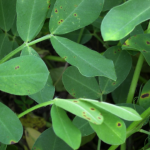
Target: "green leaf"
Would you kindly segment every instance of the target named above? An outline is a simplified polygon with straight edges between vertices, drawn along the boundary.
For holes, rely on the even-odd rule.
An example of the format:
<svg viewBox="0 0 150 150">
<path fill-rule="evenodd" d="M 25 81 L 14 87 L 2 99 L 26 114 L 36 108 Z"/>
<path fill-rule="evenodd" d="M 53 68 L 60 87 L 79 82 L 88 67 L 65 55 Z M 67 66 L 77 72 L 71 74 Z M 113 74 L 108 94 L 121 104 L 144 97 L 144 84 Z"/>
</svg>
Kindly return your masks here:
<svg viewBox="0 0 150 150">
<path fill-rule="evenodd" d="M 0 27 L 5 31 L 9 31 L 12 26 L 15 19 L 16 13 L 16 0 L 10 0 L 12 1 L 8 0 L 0 0 L 0 19 L 1 17 L 0 22 Z"/>
<path fill-rule="evenodd" d="M 6 144 L 0 143 L 0 150 L 6 150 L 7 146 Z"/>
<path fill-rule="evenodd" d="M 72 150 L 65 142 L 58 137 L 57 137 L 52 128 L 49 128 L 45 130 L 39 137 L 35 142 L 32 148 L 32 150 L 37 150 L 35 149 L 39 150 L 37 149 L 45 150 L 49 149 L 50 150 Z"/>
<path fill-rule="evenodd" d="M 102 94 L 107 94 L 115 90 L 126 78 L 130 71 L 132 65 L 132 61 L 131 56 L 127 53 L 129 52 L 124 51 L 123 52 L 119 46 L 114 46 L 109 48 L 105 51 L 104 55 L 107 59 L 111 59 L 114 62 L 116 74 L 117 75 L 117 79 L 118 80 L 114 81 L 105 77 L 99 77 L 99 83 L 101 90 Z"/>
<path fill-rule="evenodd" d="M 54 105 L 53 104 L 51 112 L 53 127 L 55 134 L 63 140 L 71 147 L 74 149 L 78 149 L 80 147 L 81 141 L 81 134 L 79 129 L 74 125 L 73 124 L 69 118 L 68 117 L 65 111 L 62 109 Z"/>
<path fill-rule="evenodd" d="M 40 57 L 38 53 L 31 47 L 27 47 L 29 46 L 25 47 L 22 49 L 21 56 L 30 55 Z"/>
<path fill-rule="evenodd" d="M 49 28 L 50 28 L 50 32 L 53 34 L 64 34 L 78 29 L 81 28 L 90 24 L 97 19 L 100 14 L 101 11 L 103 6 L 104 0 L 93 0 L 91 4 L 91 0 L 78 0 L 74 1 L 66 0 L 57 0 L 54 6 L 51 16 Z"/>
<path fill-rule="evenodd" d="M 96 78 L 92 77 L 86 77 L 80 74 L 80 73 L 76 67 L 70 66 L 72 67 L 67 68 L 65 72 L 63 74 L 63 79 L 62 77 L 63 83 L 67 91 L 73 96 L 77 98 L 84 97 L 82 98 L 87 98 L 96 99 L 100 97 L 101 93 L 100 94 L 100 89 L 97 81 Z"/>
<path fill-rule="evenodd" d="M 50 5 L 48 6 L 50 6 L 47 14 L 47 18 L 50 18 L 51 16 L 52 11 L 55 3 L 57 1 L 55 0 L 50 0 Z"/>
<path fill-rule="evenodd" d="M 105 17 L 102 22 L 101 29 L 102 35 L 105 41 L 111 40 L 116 41 L 114 40 L 119 40 L 123 38 L 127 35 L 139 24 L 149 19 L 150 19 L 150 17 L 149 13 L 150 9 L 149 0 L 143 0 L 145 1 L 137 0 L 130 0 L 126 2 L 119 6 L 117 6 L 113 8 L 109 11 Z"/>
<path fill-rule="evenodd" d="M 149 60 L 150 56 L 150 34 L 140 34 L 138 35 L 132 36 L 132 37 L 125 41 L 125 42 L 122 47 L 123 50 L 137 50 L 141 52 L 149 65 L 150 65 L 150 58 Z"/>
<path fill-rule="evenodd" d="M 39 58 L 34 56 L 21 56 L 23 57 L 18 57 L 10 60 L 0 65 L 0 73 L 1 71 L 0 78 L 0 90 L 4 91 L 5 92 L 17 95 L 26 95 L 33 94 L 37 92 L 43 88 L 46 83 L 49 73 L 49 72 L 46 66 L 43 61 Z"/>
<path fill-rule="evenodd" d="M 103 121 L 103 117 L 96 107 L 91 104 L 87 103 L 83 101 L 79 101 L 79 99 L 61 99 L 55 98 L 55 103 L 54 103 L 55 105 L 64 109 L 69 112 L 78 116 L 93 123 L 97 124 L 101 124 Z"/>
<path fill-rule="evenodd" d="M 103 110 L 102 113 L 103 114 L 105 119 L 104 118 L 104 122 L 100 125 L 96 125 L 92 123 L 90 123 L 91 126 L 95 131 L 100 139 L 104 142 L 108 144 L 115 145 L 119 145 L 125 142 L 126 138 L 126 128 L 124 122 L 119 118 Z"/>
<path fill-rule="evenodd" d="M 22 125 L 17 116 L 14 112 L 2 103 L 0 103 L 0 111 L 1 109 L 0 114 L 0 125 L 1 123 L 0 132 L 0 142 L 2 142 L 4 144 L 13 144 L 18 142 L 22 136 L 23 132 L 23 128 Z"/>
<path fill-rule="evenodd" d="M 142 119 L 138 113 L 134 110 L 130 108 L 126 107 L 121 107 L 111 104 L 105 102 L 101 102 L 94 100 L 80 98 L 79 101 L 83 101 L 93 104 L 91 105 L 98 107 L 96 108 L 100 108 L 98 109 L 101 113 L 101 110 L 104 110 L 113 114 L 123 119 L 130 121 L 135 121 L 140 120 Z"/>
<path fill-rule="evenodd" d="M 12 51 L 11 43 L 8 38 L 6 34 L 1 33 L 0 36 L 0 59 L 1 59 L 5 56 L 10 52 Z"/>
<path fill-rule="evenodd" d="M 63 37 L 67 38 L 75 42 L 77 42 L 81 31 L 81 29 L 79 30 L 77 30 L 63 35 Z M 92 37 L 92 36 L 89 30 L 85 28 L 82 35 L 80 43 L 83 44 L 87 43 Z"/>
<path fill-rule="evenodd" d="M 82 136 L 86 136 L 90 135 L 94 133 L 94 131 L 91 127 L 89 123 L 89 122 L 84 119 L 81 118 L 77 116 L 73 119 L 73 124 L 79 129 L 82 135 Z"/>
<path fill-rule="evenodd" d="M 142 107 L 146 109 L 149 108 L 150 104 L 150 89 L 149 91 L 150 87 L 150 80 L 148 80 L 148 81 L 144 86 L 141 93 L 140 97 L 139 102 Z"/>
<path fill-rule="evenodd" d="M 49 4 L 49 0 L 17 0 L 17 26 L 18 32 L 20 36 L 23 40 L 27 42 L 30 41 L 38 34 L 42 27 L 44 23 L 47 13 Z"/>
<path fill-rule="evenodd" d="M 15 20 L 11 29 L 11 33 L 12 32 L 14 36 L 19 36 L 17 29 L 17 21 L 15 17 Z"/>
<path fill-rule="evenodd" d="M 104 76 L 114 80 L 116 80 L 116 78 L 113 61 L 111 60 L 106 59 L 105 57 L 95 51 L 91 50 L 84 46 L 71 41 L 65 38 L 60 37 L 56 36 L 53 36 L 51 39 L 52 44 L 57 53 L 69 63 L 72 65 L 77 67 L 82 75 L 89 77 L 96 76 Z"/>
<path fill-rule="evenodd" d="M 103 11 L 105 11 L 109 10 L 114 7 L 122 3 L 124 1 L 122 0 L 114 0 L 116 1 L 109 0 L 105 0 L 103 8 Z"/>
<path fill-rule="evenodd" d="M 37 102 L 37 103 L 41 103 L 52 100 L 54 95 L 55 89 L 52 83 L 52 80 L 50 75 L 49 74 L 48 79 L 44 87 L 43 88 L 43 89 L 36 93 L 32 95 L 30 95 L 28 96 Z"/>
</svg>

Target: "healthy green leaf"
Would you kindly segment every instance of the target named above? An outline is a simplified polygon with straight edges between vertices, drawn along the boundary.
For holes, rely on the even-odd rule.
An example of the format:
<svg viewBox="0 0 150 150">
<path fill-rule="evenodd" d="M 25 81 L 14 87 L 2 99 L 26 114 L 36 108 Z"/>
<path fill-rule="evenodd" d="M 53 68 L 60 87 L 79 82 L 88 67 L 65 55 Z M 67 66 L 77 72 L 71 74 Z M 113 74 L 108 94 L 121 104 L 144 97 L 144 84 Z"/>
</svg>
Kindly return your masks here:
<svg viewBox="0 0 150 150">
<path fill-rule="evenodd" d="M 79 69 L 80 73 L 87 77 L 100 76 L 104 76 L 114 80 L 116 80 L 116 78 L 114 66 L 113 61 L 111 60 L 106 59 L 105 57 L 95 51 L 91 50 L 86 47 L 71 41 L 65 38 L 60 37 L 56 36 L 53 36 L 51 39 L 52 44 L 57 53 L 69 63 L 74 66 L 75 66 Z"/>
<path fill-rule="evenodd" d="M 103 113 L 105 120 L 104 118 L 104 122 L 100 125 L 96 125 L 92 123 L 90 123 L 91 126 L 95 131 L 100 139 L 104 142 L 108 144 L 115 145 L 119 145 L 125 142 L 126 138 L 126 127 L 123 121 L 119 118 L 105 111 L 102 111 L 102 115 Z"/>
<path fill-rule="evenodd" d="M 30 95 L 28 96 L 37 102 L 37 103 L 41 103 L 52 100 L 54 95 L 55 89 L 52 83 L 52 80 L 50 75 L 49 74 L 48 79 L 43 89 L 36 93 L 32 95 Z"/>
<path fill-rule="evenodd" d="M 150 87 L 150 80 L 148 80 L 148 81 L 144 86 L 141 93 L 140 97 L 139 102 L 142 107 L 146 109 L 149 108 L 150 104 L 150 89 L 149 91 Z"/>
<path fill-rule="evenodd" d="M 130 0 L 126 2 L 119 6 L 117 6 L 113 8 L 109 11 L 105 17 L 102 22 L 101 29 L 102 35 L 105 41 L 111 40 L 116 41 L 114 40 L 119 40 L 123 38 L 127 35 L 139 24 L 149 19 L 150 19 L 149 10 L 150 12 L 150 7 L 149 3 L 150 1 L 148 0 L 140 1 L 142 0 Z"/>
<path fill-rule="evenodd" d="M 39 137 L 35 142 L 32 148 L 32 150 L 37 150 L 35 149 L 40 150 L 40 149 L 43 150 L 48 150 L 46 149 L 53 150 L 72 150 L 72 148 L 71 148 L 62 140 L 58 137 L 57 137 L 52 128 L 49 128 L 45 130 Z"/>
<path fill-rule="evenodd" d="M 7 146 L 6 144 L 0 143 L 0 150 L 6 150 Z"/>
<path fill-rule="evenodd" d="M 15 17 L 15 20 L 11 29 L 12 34 L 15 36 L 19 36 L 17 29 L 17 23 L 16 25 L 17 21 Z"/>
<path fill-rule="evenodd" d="M 2 142 L 4 144 L 13 144 L 18 142 L 22 136 L 23 132 L 23 128 L 21 123 L 15 113 L 5 105 L 4 104 L 0 102 L 0 117 L 1 115 L 0 120 L 0 136 L 1 134 L 0 138 L 0 142 Z"/>
<path fill-rule="evenodd" d="M 54 103 L 55 105 L 64 109 L 67 111 L 76 115 L 93 123 L 97 124 L 101 124 L 103 121 L 103 117 L 96 107 L 91 104 L 87 103 L 83 101 L 79 101 L 79 99 L 60 99 L 56 98 Z"/>
<path fill-rule="evenodd" d="M 101 90 L 102 94 L 107 94 L 111 92 L 119 86 L 125 79 L 129 73 L 130 70 L 132 65 L 132 61 L 131 57 L 126 51 L 122 51 L 120 47 L 118 46 L 114 46 L 109 48 L 105 51 L 104 55 L 107 59 L 111 59 L 114 62 L 116 74 L 117 75 L 117 79 L 118 80 L 114 81 L 105 77 L 99 77 L 99 83 Z"/>
<path fill-rule="evenodd" d="M 73 119 L 73 123 L 81 132 L 82 136 L 86 136 L 90 135 L 94 133 L 94 131 L 91 127 L 89 123 L 89 122 L 84 119 L 81 118 L 77 116 Z"/>
<path fill-rule="evenodd" d="M 21 54 L 21 56 L 30 55 L 40 57 L 38 53 L 31 47 L 27 46 L 28 47 L 23 48 Z"/>
<path fill-rule="evenodd" d="M 81 139 L 81 133 L 79 129 L 74 125 L 73 124 L 69 118 L 68 117 L 66 113 L 63 109 L 60 108 L 55 105 L 53 105 L 52 108 L 51 112 L 53 127 L 55 134 L 63 140 L 71 147 L 74 149 L 78 149 L 80 147 Z"/>
<path fill-rule="evenodd" d="M 67 68 L 65 72 L 63 74 L 63 79 L 62 77 L 63 83 L 67 91 L 73 96 L 77 98 L 84 97 L 82 98 L 87 98 L 96 99 L 100 97 L 101 93 L 100 94 L 100 89 L 97 81 L 96 78 L 92 77 L 86 77 L 80 74 L 80 73 L 76 67 L 70 66 L 72 67 Z"/>
<path fill-rule="evenodd" d="M 2 91 L 17 95 L 26 95 L 33 94 L 37 92 L 43 88 L 46 83 L 49 73 L 49 72 L 46 66 L 43 61 L 39 58 L 34 56 L 21 56 L 23 57 L 18 57 L 10 60 L 0 65 L 0 88 Z"/>
<path fill-rule="evenodd" d="M 0 36 L 0 59 L 1 59 L 5 56 L 10 52 L 12 51 L 11 43 L 8 38 L 6 34 L 1 33 Z"/>
<path fill-rule="evenodd" d="M 54 34 L 64 34 L 78 29 L 88 25 L 92 23 L 93 21 L 97 19 L 100 14 L 101 11 L 103 6 L 104 0 L 93 0 L 91 4 L 91 0 L 78 0 L 74 1 L 66 0 L 57 0 L 54 6 L 51 16 L 49 28 L 51 33 Z"/>
<path fill-rule="evenodd" d="M 12 26 L 15 19 L 16 13 L 16 0 L 10 0 L 12 1 L 8 0 L 0 0 L 0 19 L 1 17 L 0 22 L 0 27 L 5 31 L 9 31 Z"/>
<path fill-rule="evenodd" d="M 50 0 L 17 0 L 17 26 L 18 32 L 20 36 L 23 40 L 27 42 L 30 41 L 38 34 L 42 27 L 44 23 L 47 13 L 49 5 Z"/>
<path fill-rule="evenodd" d="M 140 120 L 142 119 L 138 113 L 134 110 L 130 108 L 126 107 L 121 107 L 111 104 L 105 102 L 101 102 L 94 100 L 80 98 L 79 101 L 80 103 L 80 101 L 84 101 L 89 103 L 98 108 L 99 108 L 98 111 L 99 109 L 101 113 L 101 110 L 104 110 L 113 114 L 123 119 L 130 121 L 135 121 Z"/>
<path fill-rule="evenodd" d="M 145 58 L 148 64 L 150 65 L 150 58 L 149 60 L 150 56 L 150 34 L 141 34 L 133 36 L 132 37 L 125 41 L 125 42 L 122 47 L 123 50 L 134 50 L 138 51 L 137 50 L 141 52 Z"/>
</svg>

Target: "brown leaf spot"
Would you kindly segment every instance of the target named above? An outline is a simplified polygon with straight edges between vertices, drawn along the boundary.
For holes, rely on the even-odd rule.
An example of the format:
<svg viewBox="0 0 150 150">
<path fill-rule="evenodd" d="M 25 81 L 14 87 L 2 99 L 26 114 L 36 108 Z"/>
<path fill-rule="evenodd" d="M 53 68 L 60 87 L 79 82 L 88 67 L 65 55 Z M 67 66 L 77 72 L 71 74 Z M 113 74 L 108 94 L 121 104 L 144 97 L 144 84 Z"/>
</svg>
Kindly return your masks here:
<svg viewBox="0 0 150 150">
<path fill-rule="evenodd" d="M 141 50 L 145 53 L 146 53 L 146 50 Z"/>
<path fill-rule="evenodd" d="M 98 119 L 101 119 L 99 116 Z"/>
<path fill-rule="evenodd" d="M 142 94 L 141 97 L 141 98 L 145 98 L 149 97 L 149 93 L 144 93 L 146 94 Z"/>
<path fill-rule="evenodd" d="M 49 10 L 50 6 L 50 4 L 48 7 Z"/>
<path fill-rule="evenodd" d="M 95 108 L 90 108 L 91 110 L 95 110 Z"/>
<path fill-rule="evenodd" d="M 63 19 L 59 20 L 62 22 L 63 22 Z"/>
<path fill-rule="evenodd" d="M 55 7 L 55 13 L 58 13 L 58 11 Z"/>
<path fill-rule="evenodd" d="M 114 85 L 117 83 L 115 82 L 111 83 Z"/>
<path fill-rule="evenodd" d="M 89 120 L 91 120 L 91 118 L 86 118 Z"/>
<path fill-rule="evenodd" d="M 118 121 L 117 126 L 120 127 L 121 125 L 120 121 L 119 123 Z"/>
<path fill-rule="evenodd" d="M 86 114 L 86 112 L 83 112 L 83 114 Z"/>
<path fill-rule="evenodd" d="M 79 102 L 75 100 L 73 102 L 77 103 Z"/>
<path fill-rule="evenodd" d="M 145 43 L 150 44 L 150 42 L 148 41 Z"/>
<path fill-rule="evenodd" d="M 75 18 L 77 15 L 75 12 L 74 14 Z"/>
<path fill-rule="evenodd" d="M 61 9 L 64 7 L 60 6 L 60 10 Z"/>
<path fill-rule="evenodd" d="M 19 66 L 16 66 L 15 69 L 19 69 Z"/>
<path fill-rule="evenodd" d="M 74 5 L 74 7 L 77 7 L 77 5 Z"/>
<path fill-rule="evenodd" d="M 113 52 L 116 54 L 116 51 Z"/>
<path fill-rule="evenodd" d="M 82 115 L 85 117 L 86 117 L 86 115 Z"/>
</svg>

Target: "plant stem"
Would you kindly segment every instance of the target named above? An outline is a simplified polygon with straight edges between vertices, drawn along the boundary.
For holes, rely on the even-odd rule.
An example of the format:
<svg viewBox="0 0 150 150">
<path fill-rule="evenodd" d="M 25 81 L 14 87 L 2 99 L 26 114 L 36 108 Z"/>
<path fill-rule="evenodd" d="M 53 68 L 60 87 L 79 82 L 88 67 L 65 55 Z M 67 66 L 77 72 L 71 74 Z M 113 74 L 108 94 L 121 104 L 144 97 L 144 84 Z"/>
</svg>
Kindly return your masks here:
<svg viewBox="0 0 150 150">
<path fill-rule="evenodd" d="M 54 61 L 62 62 L 66 62 L 63 58 L 56 56 L 47 56 L 43 58 L 46 59 Z"/>
<path fill-rule="evenodd" d="M 30 46 L 37 43 L 47 39 L 49 39 L 54 35 L 50 34 L 45 36 L 30 42 L 31 43 L 24 43 L 20 46 L 11 52 L 2 59 L 0 60 L 0 64 L 4 63 L 6 61 L 16 54 L 17 53 L 21 51 L 24 47 Z"/>
<path fill-rule="evenodd" d="M 136 88 L 140 73 L 140 71 L 141 71 L 144 60 L 144 58 L 142 54 L 140 52 L 140 55 L 135 69 L 132 81 L 130 87 L 127 99 L 126 103 L 132 103 L 132 102 Z"/>
<path fill-rule="evenodd" d="M 126 150 L 126 142 L 122 144 L 120 148 L 120 150 Z"/>
<path fill-rule="evenodd" d="M 100 150 L 101 144 L 101 139 L 98 138 L 98 141 L 97 150 Z"/>
<path fill-rule="evenodd" d="M 139 132 L 144 133 L 150 135 L 150 132 L 146 131 L 142 129 L 140 129 Z"/>
<path fill-rule="evenodd" d="M 29 113 L 32 112 L 32 111 L 37 109 L 48 105 L 53 104 L 55 100 L 50 100 L 52 101 L 45 102 L 32 107 L 29 109 L 25 111 L 18 115 L 18 118 L 20 118 Z"/>
<path fill-rule="evenodd" d="M 84 29 L 83 27 L 80 31 L 77 41 L 77 43 L 80 43 L 81 41 L 82 36 L 84 31 Z"/>
<path fill-rule="evenodd" d="M 141 115 L 142 120 L 138 121 L 135 121 L 127 128 L 126 137 L 127 138 L 136 132 L 138 132 L 140 128 L 141 128 L 145 121 L 150 115 L 150 106 L 148 109 L 144 111 Z M 120 145 L 114 145 L 112 146 L 107 150 L 114 150 Z"/>
</svg>

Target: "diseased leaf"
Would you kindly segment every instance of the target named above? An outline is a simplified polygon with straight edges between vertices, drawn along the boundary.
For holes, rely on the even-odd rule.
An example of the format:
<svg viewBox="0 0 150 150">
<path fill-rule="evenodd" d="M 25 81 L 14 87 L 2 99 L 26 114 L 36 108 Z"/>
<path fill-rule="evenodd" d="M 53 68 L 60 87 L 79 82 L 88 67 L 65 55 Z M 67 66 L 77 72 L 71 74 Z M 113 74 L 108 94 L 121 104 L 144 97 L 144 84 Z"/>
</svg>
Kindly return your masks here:
<svg viewBox="0 0 150 150">
<path fill-rule="evenodd" d="M 114 81 L 105 77 L 99 77 L 99 83 L 102 94 L 107 94 L 111 92 L 117 88 L 125 79 L 129 73 L 132 65 L 132 59 L 130 55 L 126 51 L 122 51 L 120 47 L 118 46 L 114 46 L 109 48 L 105 51 L 104 55 L 107 59 L 111 59 L 114 62 L 116 74 L 117 75 L 117 79 L 118 80 Z"/>
<path fill-rule="evenodd" d="M 33 94 L 37 92 L 43 88 L 46 83 L 49 73 L 49 72 L 46 66 L 43 61 L 39 58 L 34 56 L 21 56 L 23 57 L 18 57 L 10 60 L 0 65 L 0 73 L 1 71 L 0 78 L 0 90 L 13 94 L 18 95 L 26 95 Z"/>
<path fill-rule="evenodd" d="M 12 1 L 8 0 L 0 0 L 0 19 L 1 17 L 0 22 L 0 27 L 5 31 L 9 31 L 12 26 L 15 19 L 16 13 L 16 0 L 10 0 Z"/>
<path fill-rule="evenodd" d="M 53 34 L 64 34 L 78 29 L 88 25 L 92 23 L 93 21 L 97 19 L 100 14 L 101 11 L 103 6 L 104 0 L 93 0 L 91 4 L 91 0 L 78 0 L 74 1 L 66 0 L 57 0 L 53 8 L 51 16 L 49 28 L 50 28 L 50 32 Z"/>
<path fill-rule="evenodd" d="M 114 41 L 119 40 L 123 38 L 129 34 L 137 25 L 149 19 L 150 19 L 150 17 L 149 13 L 150 9 L 149 0 L 143 0 L 145 1 L 137 0 L 130 0 L 126 2 L 119 6 L 117 6 L 113 8 L 109 11 L 105 17 L 102 22 L 101 29 L 102 34 L 103 38 L 105 41 L 112 40 Z"/>
<path fill-rule="evenodd" d="M 21 138 L 23 133 L 23 129 L 22 125 L 17 116 L 14 112 L 5 105 L 4 104 L 0 102 L 0 111 L 1 109 L 0 114 L 0 126 L 1 124 L 0 129 L 0 141 L 4 144 L 13 144 L 18 142 Z"/>
<path fill-rule="evenodd" d="M 101 113 L 101 110 L 104 110 L 113 114 L 123 119 L 130 121 L 135 121 L 140 120 L 142 119 L 138 113 L 134 110 L 130 108 L 126 107 L 121 107 L 111 104 L 105 102 L 101 102 L 94 100 L 80 98 L 79 101 L 83 101 L 93 104 L 91 105 L 98 107 L 96 108 L 100 108 L 98 109 Z"/>
<path fill-rule="evenodd" d="M 100 94 L 100 89 L 97 81 L 96 78 L 92 77 L 86 77 L 80 74 L 80 73 L 76 67 L 70 66 L 72 67 L 67 68 L 65 72 L 63 74 L 63 83 L 67 91 L 73 96 L 77 98 L 84 97 L 82 98 L 87 98 L 96 99 L 100 97 L 101 93 Z"/>
<path fill-rule="evenodd" d="M 125 142 L 126 138 L 126 127 L 123 121 L 119 118 L 115 116 L 110 113 L 103 110 L 102 113 L 103 114 L 105 119 L 104 118 L 104 122 L 100 125 L 96 125 L 92 123 L 90 123 L 91 126 L 95 131 L 100 139 L 104 142 L 111 145 L 119 145 Z"/>
<path fill-rule="evenodd" d="M 52 44 L 57 53 L 69 63 L 74 66 L 76 66 L 79 70 L 81 74 L 87 77 L 100 76 L 104 76 L 114 80 L 116 80 L 116 76 L 113 61 L 108 59 L 107 59 L 103 56 L 95 51 L 91 50 L 84 46 L 71 41 L 65 38 L 60 37 L 56 36 L 53 36 L 51 39 Z"/>
<path fill-rule="evenodd" d="M 55 134 L 63 140 L 71 147 L 74 149 L 78 149 L 80 147 L 81 139 L 81 135 L 80 131 L 71 121 L 68 117 L 66 113 L 63 109 L 60 108 L 55 105 L 53 105 L 52 108 L 51 112 L 53 127 Z"/>
<path fill-rule="evenodd" d="M 19 34 L 23 41 L 24 40 L 26 42 L 30 41 L 38 34 L 42 27 L 44 23 L 47 13 L 49 5 L 50 0 L 17 0 L 17 29 Z"/>
<path fill-rule="evenodd" d="M 55 103 L 54 103 L 55 105 L 64 109 L 67 111 L 76 115 L 93 123 L 97 124 L 101 124 L 103 121 L 103 117 L 96 107 L 91 104 L 87 103 L 83 101 L 79 101 L 79 99 L 61 99 L 55 98 Z"/>
</svg>

